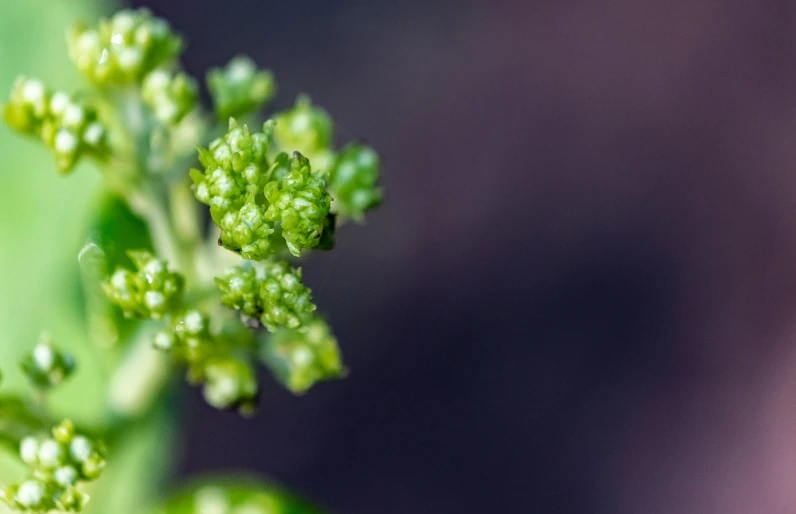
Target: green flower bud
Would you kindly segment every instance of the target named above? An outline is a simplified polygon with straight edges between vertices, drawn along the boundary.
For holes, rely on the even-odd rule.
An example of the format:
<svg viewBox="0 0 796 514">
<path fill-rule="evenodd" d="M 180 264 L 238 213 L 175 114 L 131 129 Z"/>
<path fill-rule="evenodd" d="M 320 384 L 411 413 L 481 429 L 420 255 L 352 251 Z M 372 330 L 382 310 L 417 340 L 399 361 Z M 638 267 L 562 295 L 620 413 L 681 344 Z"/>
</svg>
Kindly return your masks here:
<svg viewBox="0 0 796 514">
<path fill-rule="evenodd" d="M 57 386 L 72 374 L 75 366 L 74 358 L 70 355 L 62 352 L 55 348 L 50 335 L 45 333 L 41 337 L 39 343 L 34 347 L 33 351 L 24 358 L 21 364 L 23 371 L 35 386 L 43 389 Z"/>
<path fill-rule="evenodd" d="M 192 309 L 178 316 L 173 317 L 169 326 L 154 337 L 153 344 L 157 349 L 170 352 L 177 360 L 190 366 L 198 366 L 205 360 L 213 349 L 213 338 L 209 329 L 209 318 L 198 310 Z"/>
<path fill-rule="evenodd" d="M 237 252 L 247 259 L 260 260 L 272 253 L 273 222 L 265 216 L 265 208 L 258 199 L 263 187 L 268 179 L 267 155 L 273 124 L 265 123 L 263 132 L 250 133 L 246 125 L 241 126 L 232 118 L 226 135 L 212 142 L 208 149 L 200 149 L 200 160 L 205 168 L 204 174 L 198 170 L 191 171 L 196 199 L 210 206 L 211 217 L 221 229 L 220 245 Z"/>
<path fill-rule="evenodd" d="M 101 159 L 108 153 L 106 128 L 99 120 L 96 109 L 86 102 L 80 101 L 61 91 L 54 93 L 46 89 L 40 81 L 23 77 L 19 77 L 16 81 L 8 103 L 3 110 L 3 118 L 10 127 L 18 132 L 39 138 L 44 144 L 54 152 L 57 168 L 64 173 L 70 171 L 84 154 Z"/>
<path fill-rule="evenodd" d="M 111 302 L 117 304 L 127 317 L 150 318 L 159 319 L 168 313 L 175 311 L 181 302 L 184 283 L 183 277 L 178 273 L 169 271 L 166 262 L 155 257 L 145 251 L 131 251 L 127 253 L 133 261 L 137 268 L 137 273 L 119 268 L 103 286 L 106 294 Z"/>
<path fill-rule="evenodd" d="M 244 412 L 250 412 L 254 410 L 259 394 L 259 390 L 254 371 L 250 363 L 234 358 L 218 358 L 208 362 L 204 371 L 205 377 L 204 396 L 207 402 L 214 407 L 223 409 L 232 408 L 239 408 Z"/>
<path fill-rule="evenodd" d="M 22 440 L 20 446 L 20 457 L 30 468 L 32 474 L 29 478 L 0 491 L 0 499 L 14 509 L 24 511 L 41 513 L 56 510 L 71 512 L 79 512 L 88 500 L 87 496 L 79 492 L 75 487 L 80 481 L 90 481 L 96 479 L 105 465 L 105 452 L 104 445 L 76 433 L 74 426 L 68 419 L 52 429 L 52 437 L 37 438 L 28 436 Z"/>
<path fill-rule="evenodd" d="M 210 70 L 207 77 L 207 85 L 212 96 L 217 116 L 222 120 L 226 120 L 232 117 L 241 117 L 258 110 L 273 97 L 276 91 L 276 87 L 273 75 L 270 71 L 262 71 L 257 69 L 255 64 L 250 58 L 239 56 L 231 60 L 224 69 L 215 68 Z"/>
<path fill-rule="evenodd" d="M 278 331 L 270 337 L 263 349 L 263 359 L 278 379 L 294 393 L 304 393 L 316 383 L 321 381 L 342 378 L 346 373 L 337 342 L 325 320 L 315 318 L 299 330 L 283 329 Z"/>
<path fill-rule="evenodd" d="M 142 88 L 142 97 L 144 101 L 152 110 L 156 118 L 163 123 L 173 125 L 178 123 L 193 109 L 196 104 L 198 92 L 196 83 L 193 78 L 182 72 L 173 73 L 165 69 L 156 69 L 145 76 Z"/>
<path fill-rule="evenodd" d="M 377 154 L 371 147 L 360 144 L 351 144 L 341 151 L 330 174 L 330 189 L 334 197 L 334 208 L 339 213 L 359 221 L 363 218 L 365 212 L 381 204 L 383 194 L 381 188 L 377 187 L 379 176 L 379 158 Z"/>
<path fill-rule="evenodd" d="M 301 283 L 301 269 L 291 268 L 285 261 L 259 263 L 248 266 L 239 266 L 228 269 L 222 277 L 215 279 L 222 294 L 221 303 L 226 306 L 240 311 L 243 316 L 260 320 L 269 331 L 275 331 L 278 327 L 299 328 L 302 324 L 304 319 L 316 309 L 311 297 L 311 291 Z"/>
<path fill-rule="evenodd" d="M 275 116 L 276 125 L 274 133 L 275 141 L 280 149 L 289 153 L 297 151 L 309 158 L 317 170 L 327 171 L 331 168 L 334 158 L 334 153 L 332 149 L 333 139 L 333 124 L 331 118 L 327 112 L 321 108 L 313 105 L 308 97 L 303 95 L 298 97 L 294 107 Z"/>
<path fill-rule="evenodd" d="M 118 85 L 139 84 L 143 77 L 157 67 L 172 62 L 178 55 L 182 45 L 180 39 L 171 30 L 167 22 L 153 16 L 146 8 L 135 10 L 123 10 L 106 20 L 101 20 L 97 29 L 78 25 L 68 35 L 69 54 L 79 71 L 97 85 Z"/>
<path fill-rule="evenodd" d="M 266 212 L 266 218 L 272 221 L 280 221 L 283 236 L 291 253 L 296 256 L 300 256 L 301 250 L 314 247 L 318 244 L 324 228 L 324 222 L 330 210 L 331 198 L 326 189 L 326 181 L 312 174 L 309 161 L 299 153 L 295 153 L 292 159 L 290 171 L 283 179 L 270 181 L 265 185 L 264 194 L 270 205 Z"/>
</svg>

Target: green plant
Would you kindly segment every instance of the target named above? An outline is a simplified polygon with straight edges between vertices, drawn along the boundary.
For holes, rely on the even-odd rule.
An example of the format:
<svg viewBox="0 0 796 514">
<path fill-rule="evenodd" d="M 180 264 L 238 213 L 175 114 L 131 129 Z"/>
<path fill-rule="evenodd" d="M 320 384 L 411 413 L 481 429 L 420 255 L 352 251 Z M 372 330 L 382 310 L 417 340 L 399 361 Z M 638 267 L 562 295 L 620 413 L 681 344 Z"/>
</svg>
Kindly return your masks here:
<svg viewBox="0 0 796 514">
<path fill-rule="evenodd" d="M 90 237 L 78 257 L 88 331 L 113 379 L 109 381 L 105 416 L 92 426 L 78 429 L 70 420 L 57 420 L 49 394 L 82 367 L 46 334 L 19 365 L 31 383 L 29 395 L 10 394 L 0 397 L 0 445 L 10 449 L 27 469 L 24 477 L 2 489 L 0 498 L 13 509 L 35 512 L 90 510 L 82 483 L 97 480 L 93 492 L 114 486 L 101 475 L 113 472 L 115 453 L 125 453 L 125 443 L 162 415 L 171 386 L 172 368 L 183 368 L 189 383 L 201 386 L 208 404 L 250 415 L 257 408 L 259 389 L 254 365 L 261 363 L 290 390 L 300 395 L 319 382 L 343 377 L 346 372 L 336 340 L 326 320 L 319 314 L 295 261 L 313 251 L 328 251 L 334 248 L 336 231 L 349 220 L 361 221 L 365 213 L 381 203 L 378 155 L 359 142 L 338 151 L 333 148 L 333 125 L 328 114 L 301 96 L 294 107 L 263 122 L 258 113 L 277 91 L 273 76 L 244 57 L 236 57 L 224 68 L 209 71 L 207 82 L 214 110 L 207 113 L 199 103 L 198 83 L 179 67 L 181 40 L 165 22 L 143 9 L 122 11 L 95 27 L 77 26 L 67 34 L 70 59 L 92 86 L 75 94 L 50 89 L 38 80 L 19 77 L 1 114 L 11 129 L 39 140 L 52 151 L 58 172 L 68 174 L 82 161 L 92 161 L 101 172 L 108 192 Z M 162 504 L 160 512 L 189 512 L 198 505 L 213 505 L 213 512 L 299 512 L 307 508 L 275 488 L 241 483 L 202 485 Z M 214 226 L 206 227 L 204 203 Z M 154 501 L 137 499 L 144 509 Z"/>
</svg>

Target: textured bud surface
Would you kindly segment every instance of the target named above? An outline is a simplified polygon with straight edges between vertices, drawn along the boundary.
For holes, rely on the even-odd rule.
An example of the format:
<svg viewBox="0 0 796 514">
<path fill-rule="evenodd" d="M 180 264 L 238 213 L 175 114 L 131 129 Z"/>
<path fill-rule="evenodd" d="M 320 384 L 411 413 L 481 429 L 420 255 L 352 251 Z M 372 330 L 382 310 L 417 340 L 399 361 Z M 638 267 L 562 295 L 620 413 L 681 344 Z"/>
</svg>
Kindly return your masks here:
<svg viewBox="0 0 796 514">
<path fill-rule="evenodd" d="M 274 180 L 265 185 L 264 194 L 270 204 L 265 214 L 268 220 L 281 222 L 282 234 L 291 253 L 299 257 L 302 249 L 315 247 L 318 243 L 324 228 L 324 222 L 330 210 L 331 197 L 327 191 L 325 180 L 312 174 L 309 160 L 297 153 L 292 157 L 290 171 L 280 180 Z"/>
<path fill-rule="evenodd" d="M 137 268 L 136 272 L 119 268 L 104 285 L 104 289 L 109 300 L 119 306 L 127 317 L 150 318 L 159 319 L 179 306 L 183 289 L 183 277 L 178 273 L 169 271 L 166 262 L 157 258 L 145 251 L 130 251 L 128 253 Z"/>
<path fill-rule="evenodd" d="M 273 331 L 279 327 L 298 328 L 303 324 L 304 319 L 316 309 L 311 297 L 311 291 L 301 283 L 301 270 L 292 268 L 285 261 L 257 263 L 256 265 L 234 267 L 227 270 L 222 278 L 215 279 L 222 293 L 221 304 L 240 311 L 242 315 L 250 318 L 259 319 L 268 330 Z"/>
</svg>

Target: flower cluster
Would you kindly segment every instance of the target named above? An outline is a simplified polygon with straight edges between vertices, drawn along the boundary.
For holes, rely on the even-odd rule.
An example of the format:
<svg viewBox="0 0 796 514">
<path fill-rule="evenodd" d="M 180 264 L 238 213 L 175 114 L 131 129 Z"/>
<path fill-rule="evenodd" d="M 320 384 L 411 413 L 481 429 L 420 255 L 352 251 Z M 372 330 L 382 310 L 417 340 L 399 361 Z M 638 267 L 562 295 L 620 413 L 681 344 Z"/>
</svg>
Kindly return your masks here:
<svg viewBox="0 0 796 514">
<path fill-rule="evenodd" d="M 193 109 L 196 103 L 198 92 L 196 83 L 193 78 L 182 72 L 174 72 L 164 69 L 156 69 L 144 77 L 142 88 L 142 97 L 144 101 L 152 110 L 156 118 L 161 122 L 167 124 L 177 124 Z"/>
<path fill-rule="evenodd" d="M 210 319 L 198 310 L 192 309 L 172 317 L 168 326 L 154 337 L 153 343 L 156 348 L 169 352 L 175 359 L 188 367 L 188 381 L 194 384 L 204 383 L 204 395 L 209 404 L 218 408 L 237 408 L 245 412 L 253 411 L 259 394 L 259 389 L 252 366 L 248 361 L 233 355 L 232 347 L 210 332 Z"/>
<path fill-rule="evenodd" d="M 305 324 L 301 330 L 283 329 L 274 334 L 263 347 L 263 358 L 280 381 L 289 389 L 295 393 L 304 393 L 316 383 L 325 380 L 341 378 L 346 372 L 337 342 L 328 325 L 323 319 L 315 318 Z"/>
<path fill-rule="evenodd" d="M 269 71 L 258 70 L 254 62 L 248 58 L 241 55 L 231 60 L 224 69 L 215 68 L 209 71 L 207 78 L 207 84 L 212 97 L 216 113 L 219 119 L 226 121 L 231 117 L 235 118 L 247 115 L 258 110 L 275 95 L 276 89 L 273 74 Z"/>
<path fill-rule="evenodd" d="M 219 408 L 229 408 L 234 407 L 244 414 L 254 412 L 259 394 L 259 388 L 254 370 L 250 362 L 231 356 L 210 359 L 205 366 L 203 379 L 205 383 L 203 393 L 206 400 L 210 405 Z"/>
<path fill-rule="evenodd" d="M 84 506 L 88 499 L 87 495 L 78 491 L 76 487 L 79 482 L 91 481 L 99 477 L 105 465 L 105 449 L 103 444 L 83 435 L 76 433 L 74 425 L 67 420 L 52 429 L 50 437 L 40 438 L 30 436 L 21 440 L 19 453 L 21 458 L 31 469 L 31 476 L 25 480 L 0 491 L 0 498 L 11 507 L 20 510 L 40 513 L 55 510 L 70 512 L 77 512 Z"/>
<path fill-rule="evenodd" d="M 242 316 L 259 320 L 268 330 L 273 331 L 280 327 L 299 328 L 303 322 L 316 308 L 312 302 L 311 291 L 301 283 L 301 269 L 293 269 L 284 261 L 274 262 L 269 261 L 262 263 L 257 263 L 229 268 L 222 277 L 215 279 L 222 294 L 221 303 L 226 306 L 241 311 Z"/>
<path fill-rule="evenodd" d="M 145 75 L 157 67 L 172 62 L 178 55 L 182 45 L 179 37 L 173 34 L 167 22 L 153 16 L 146 8 L 136 10 L 122 10 L 109 19 L 100 21 L 98 28 L 78 26 L 69 33 L 68 40 L 70 57 L 80 72 L 97 85 L 118 85 L 139 84 Z"/>
<path fill-rule="evenodd" d="M 71 355 L 60 351 L 54 346 L 50 335 L 46 333 L 41 335 L 40 342 L 34 348 L 21 362 L 21 367 L 34 386 L 43 389 L 51 388 L 58 385 L 71 375 L 75 367 L 75 360 Z"/>
<path fill-rule="evenodd" d="M 344 148 L 339 155 L 330 173 L 330 189 L 334 197 L 334 203 L 336 211 L 355 220 L 362 220 L 366 211 L 378 206 L 382 200 L 382 190 L 377 186 L 380 165 L 378 154 L 369 146 L 354 143 Z"/>
<path fill-rule="evenodd" d="M 324 228 L 324 222 L 330 210 L 331 198 L 326 189 L 326 181 L 312 174 L 309 160 L 296 152 L 291 160 L 290 171 L 280 180 L 272 180 L 265 185 L 264 194 L 270 204 L 265 217 L 273 222 L 280 221 L 283 236 L 291 253 L 299 257 L 303 249 L 317 246 Z"/>
<path fill-rule="evenodd" d="M 266 123 L 262 132 L 250 132 L 246 125 L 241 126 L 232 118 L 227 134 L 211 143 L 208 149 L 200 149 L 199 159 L 205 169 L 204 173 L 195 169 L 191 171 L 196 199 L 210 206 L 211 217 L 221 229 L 220 244 L 229 249 L 241 253 L 246 259 L 261 260 L 272 253 L 271 235 L 274 231 L 273 224 L 266 221 L 264 206 L 257 200 L 267 180 L 267 155 L 273 124 Z"/>
<path fill-rule="evenodd" d="M 62 91 L 52 93 L 38 80 L 21 77 L 16 80 L 8 102 L 3 109 L 3 118 L 10 127 L 21 133 L 37 137 L 54 152 L 57 168 L 64 173 L 70 171 L 84 154 L 102 158 L 107 152 L 106 129 L 99 120 L 96 109 L 87 102 L 81 101 Z"/>
<path fill-rule="evenodd" d="M 316 170 L 328 171 L 334 162 L 334 153 L 332 149 L 333 137 L 333 126 L 332 119 L 326 111 L 312 104 L 308 96 L 299 96 L 294 107 L 275 115 L 276 127 L 274 137 L 277 144 L 283 151 L 290 152 L 298 151 L 309 159 Z"/>
<path fill-rule="evenodd" d="M 166 262 L 153 256 L 149 252 L 139 250 L 127 252 L 137 268 L 136 272 L 119 268 L 104 285 L 105 292 L 110 301 L 119 306 L 127 317 L 149 318 L 158 319 L 173 311 L 179 306 L 184 285 L 183 277 L 178 273 L 169 271 Z"/>
</svg>

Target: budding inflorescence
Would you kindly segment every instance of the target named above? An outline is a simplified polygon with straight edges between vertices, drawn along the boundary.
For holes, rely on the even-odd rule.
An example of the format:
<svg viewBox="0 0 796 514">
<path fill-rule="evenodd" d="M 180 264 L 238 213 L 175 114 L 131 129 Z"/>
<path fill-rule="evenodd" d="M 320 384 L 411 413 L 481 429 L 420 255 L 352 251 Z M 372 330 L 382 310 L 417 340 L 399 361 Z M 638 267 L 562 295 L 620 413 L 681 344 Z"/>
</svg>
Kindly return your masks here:
<svg viewBox="0 0 796 514">
<path fill-rule="evenodd" d="M 71 375 L 75 367 L 75 359 L 69 354 L 59 350 L 54 346 L 51 336 L 47 333 L 43 333 L 36 347 L 21 361 L 21 367 L 34 386 L 43 389 L 51 388 L 58 385 Z"/>
<path fill-rule="evenodd" d="M 258 320 L 270 331 L 275 331 L 278 327 L 300 328 L 306 319 L 316 310 L 316 306 L 312 303 L 311 292 L 301 281 L 301 269 L 292 268 L 284 261 L 268 262 L 233 267 L 227 270 L 222 277 L 215 279 L 222 294 L 221 303 L 226 306 L 238 310 L 246 317 Z"/>
<path fill-rule="evenodd" d="M 312 104 L 309 97 L 302 95 L 297 100 L 294 107 L 274 115 L 276 126 L 274 137 L 279 147 L 288 152 L 298 151 L 308 158 L 316 170 L 329 171 L 334 159 L 333 145 L 333 125 L 331 117 L 325 110 Z"/>
<path fill-rule="evenodd" d="M 77 483 L 91 481 L 99 477 L 105 465 L 105 448 L 103 444 L 77 432 L 73 424 L 67 420 L 52 429 L 50 437 L 40 437 L 30 436 L 22 439 L 19 448 L 19 456 L 29 467 L 31 471 L 30 477 L 21 482 L 5 488 L 0 492 L 0 499 L 13 508 L 24 511 L 40 513 L 56 510 L 75 512 L 81 510 L 89 497 L 76 489 Z"/>
<path fill-rule="evenodd" d="M 167 22 L 153 16 L 146 8 L 136 10 L 123 10 L 106 20 L 102 20 L 96 28 L 79 26 L 72 30 L 68 37 L 69 54 L 79 71 L 96 84 L 101 86 L 139 84 L 145 75 L 157 67 L 172 62 L 179 54 L 182 44 L 180 38 L 173 34 Z"/>
<path fill-rule="evenodd" d="M 99 121 L 96 109 L 90 103 L 78 99 L 62 91 L 51 92 L 38 80 L 21 77 L 16 81 L 8 102 L 3 109 L 3 118 L 9 126 L 21 133 L 37 137 L 54 152 L 57 168 L 62 172 L 69 172 L 83 155 L 101 158 L 108 153 L 106 127 Z"/>
<path fill-rule="evenodd" d="M 211 332 L 210 319 L 196 308 L 172 316 L 165 329 L 156 334 L 152 343 L 157 349 L 168 352 L 179 362 L 187 366 L 188 370 L 187 377 L 192 384 L 204 383 L 204 396 L 210 404 L 218 408 L 236 408 L 244 412 L 254 411 L 259 390 L 253 367 L 249 361 L 236 355 L 235 347 Z"/>
<path fill-rule="evenodd" d="M 381 188 L 377 186 L 380 165 L 378 154 L 370 147 L 363 144 L 355 143 L 344 148 L 339 155 L 330 173 L 330 188 L 335 199 L 335 208 L 337 212 L 358 221 L 363 219 L 365 212 L 377 206 L 381 203 L 383 195 Z"/>
<path fill-rule="evenodd" d="M 152 110 L 156 118 L 164 124 L 177 124 L 195 107 L 198 93 L 198 89 L 195 80 L 183 72 L 172 72 L 166 69 L 156 69 L 145 76 L 142 87 L 142 97 L 144 101 Z"/>
<path fill-rule="evenodd" d="M 180 304 L 184 283 L 183 277 L 178 273 L 170 271 L 166 262 L 145 251 L 132 251 L 127 252 L 137 268 L 135 272 L 121 268 L 117 270 L 104 285 L 105 292 L 111 301 L 119 306 L 127 317 L 160 319 L 167 314 L 176 310 Z"/>
<path fill-rule="evenodd" d="M 246 56 L 238 56 L 231 60 L 224 69 L 215 68 L 209 71 L 207 78 L 207 85 L 213 97 L 215 110 L 219 119 L 225 121 L 231 117 L 236 118 L 244 116 L 261 109 L 264 104 L 274 96 L 276 89 L 274 78 L 270 71 L 258 70 L 254 62 Z"/>
<path fill-rule="evenodd" d="M 341 378 L 346 374 L 338 344 L 327 323 L 322 319 L 316 317 L 305 324 L 301 330 L 283 329 L 278 331 L 272 336 L 264 347 L 263 357 L 283 384 L 295 393 L 304 393 L 319 381 Z"/>
</svg>

